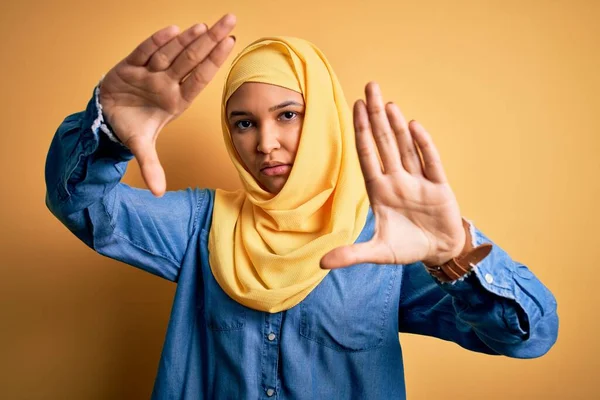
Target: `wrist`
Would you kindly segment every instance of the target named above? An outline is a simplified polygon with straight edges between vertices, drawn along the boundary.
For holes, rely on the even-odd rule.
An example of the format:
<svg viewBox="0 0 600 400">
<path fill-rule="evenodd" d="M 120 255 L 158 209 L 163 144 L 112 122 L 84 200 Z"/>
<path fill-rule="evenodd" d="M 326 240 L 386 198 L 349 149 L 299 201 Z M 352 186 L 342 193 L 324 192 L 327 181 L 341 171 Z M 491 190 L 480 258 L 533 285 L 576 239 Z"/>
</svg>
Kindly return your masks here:
<svg viewBox="0 0 600 400">
<path fill-rule="evenodd" d="M 116 134 L 109 121 L 110 117 L 108 114 L 107 109 L 103 106 L 102 101 L 102 94 L 101 90 L 102 82 L 104 77 L 102 77 L 99 82 L 97 86 L 95 91 L 95 95 L 96 107 L 98 111 L 98 115 L 95 122 L 100 130 L 107 136 L 111 142 L 117 143 L 128 150 L 130 150 Z"/>
<path fill-rule="evenodd" d="M 428 264 L 424 262 L 427 271 L 440 282 L 451 282 L 467 275 L 473 268 L 491 252 L 493 246 L 489 243 L 485 243 L 476 247 L 473 246 L 473 242 L 471 234 L 470 223 L 463 218 L 462 222 L 465 232 L 465 242 L 462 249 L 458 255 L 450 258 L 445 262 L 437 264 Z"/>
<path fill-rule="evenodd" d="M 457 245 L 453 246 L 453 250 L 451 251 L 439 254 L 432 258 L 422 260 L 423 264 L 428 267 L 432 267 L 437 266 L 444 264 L 453 259 L 458 258 L 467 254 L 471 252 L 474 247 L 472 243 L 472 237 L 470 231 L 470 224 L 466 219 L 462 218 L 462 223 L 464 235 L 457 241 Z"/>
</svg>

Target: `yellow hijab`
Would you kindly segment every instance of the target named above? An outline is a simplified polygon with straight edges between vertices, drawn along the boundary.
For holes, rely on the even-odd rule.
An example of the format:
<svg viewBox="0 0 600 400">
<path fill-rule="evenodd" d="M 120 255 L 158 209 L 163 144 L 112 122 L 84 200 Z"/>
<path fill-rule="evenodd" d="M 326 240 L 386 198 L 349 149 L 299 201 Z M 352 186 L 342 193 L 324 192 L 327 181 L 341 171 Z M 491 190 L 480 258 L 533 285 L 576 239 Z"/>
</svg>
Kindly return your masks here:
<svg viewBox="0 0 600 400">
<path fill-rule="evenodd" d="M 247 47 L 234 59 L 227 76 L 223 93 L 221 112 L 223 135 L 227 149 L 245 188 L 234 192 L 216 191 L 212 225 L 209 237 L 209 260 L 214 277 L 221 287 L 231 298 L 248 307 L 273 313 L 291 308 L 299 303 L 318 285 L 328 272 L 319 267 L 320 258 L 335 247 L 354 243 L 365 224 L 369 204 L 355 146 L 352 116 L 337 78 L 325 57 L 314 45 L 301 39 L 285 37 L 271 37 L 258 40 Z M 292 170 L 284 186 L 278 194 L 274 195 L 262 189 L 245 167 L 232 143 L 226 117 L 226 104 L 231 95 L 245 82 L 258 82 L 278 85 L 302 93 L 305 101 L 305 112 L 299 146 Z"/>
</svg>

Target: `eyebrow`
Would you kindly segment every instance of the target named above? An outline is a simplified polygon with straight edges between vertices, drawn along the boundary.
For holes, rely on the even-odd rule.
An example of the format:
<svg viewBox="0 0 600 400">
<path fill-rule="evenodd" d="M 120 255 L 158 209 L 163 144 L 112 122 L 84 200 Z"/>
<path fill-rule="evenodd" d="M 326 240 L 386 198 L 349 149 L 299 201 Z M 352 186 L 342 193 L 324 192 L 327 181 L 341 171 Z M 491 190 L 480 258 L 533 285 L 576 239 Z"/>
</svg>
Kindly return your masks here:
<svg viewBox="0 0 600 400">
<path fill-rule="evenodd" d="M 277 105 L 271 107 L 267 110 L 270 112 L 276 111 L 276 110 L 284 108 L 288 106 L 293 105 L 302 107 L 304 105 L 303 104 L 290 100 L 291 101 L 286 101 Z M 230 112 L 229 117 L 230 118 L 237 116 L 252 116 L 253 114 L 249 112 L 243 111 L 234 111 Z"/>
</svg>

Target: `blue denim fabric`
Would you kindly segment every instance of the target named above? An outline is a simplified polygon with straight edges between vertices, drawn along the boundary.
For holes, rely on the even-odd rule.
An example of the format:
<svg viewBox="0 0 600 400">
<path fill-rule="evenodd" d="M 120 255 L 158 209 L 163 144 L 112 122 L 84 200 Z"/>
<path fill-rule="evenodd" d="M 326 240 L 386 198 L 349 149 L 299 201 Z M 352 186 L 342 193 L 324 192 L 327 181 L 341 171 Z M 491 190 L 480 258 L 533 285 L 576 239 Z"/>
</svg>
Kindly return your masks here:
<svg viewBox="0 0 600 400">
<path fill-rule="evenodd" d="M 167 192 L 162 198 L 155 198 L 148 190 L 133 188 L 120 182 L 132 155 L 127 148 L 110 140 L 99 128 L 99 111 L 93 96 L 85 111 L 68 116 L 58 129 L 52 141 L 46 163 L 47 207 L 74 234 L 94 251 L 178 283 L 153 393 L 154 399 L 270 399 L 358 399 L 405 398 L 404 370 L 398 332 L 406 332 L 432 336 L 454 342 L 467 349 L 484 353 L 522 358 L 538 357 L 546 353 L 556 341 L 558 326 L 555 299 L 548 289 L 523 265 L 513 260 L 497 245 L 469 276 L 455 283 L 439 283 L 428 274 L 421 263 L 406 265 L 359 265 L 333 271 L 298 305 L 286 311 L 272 314 L 246 308 L 228 297 L 215 281 L 208 263 L 208 235 L 211 225 L 214 191 L 199 188 Z M 374 218 L 371 211 L 358 241 L 368 241 L 373 234 Z M 492 242 L 474 227 L 474 243 Z"/>
</svg>

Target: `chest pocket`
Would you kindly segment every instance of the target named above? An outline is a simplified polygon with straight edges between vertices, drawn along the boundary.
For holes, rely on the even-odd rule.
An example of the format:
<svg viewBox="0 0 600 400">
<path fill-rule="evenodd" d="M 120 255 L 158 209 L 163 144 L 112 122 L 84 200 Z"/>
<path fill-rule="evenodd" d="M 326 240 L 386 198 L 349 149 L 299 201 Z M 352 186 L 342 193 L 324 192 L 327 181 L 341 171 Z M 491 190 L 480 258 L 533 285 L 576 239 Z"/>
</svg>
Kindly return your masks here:
<svg viewBox="0 0 600 400">
<path fill-rule="evenodd" d="M 343 352 L 355 352 L 371 350 L 383 345 L 387 328 L 389 329 L 390 318 L 397 318 L 397 299 L 399 291 L 395 289 L 400 283 L 398 278 L 400 267 L 393 265 L 386 266 L 362 265 L 342 269 L 332 270 L 326 277 L 300 304 L 300 336 L 326 347 Z M 394 312 L 395 316 L 389 313 Z"/>
<path fill-rule="evenodd" d="M 199 312 L 205 321 L 208 328 L 213 331 L 231 331 L 242 330 L 246 323 L 247 315 L 250 310 L 244 306 L 238 303 L 226 294 L 215 279 L 210 268 L 207 251 L 203 251 L 201 256 L 204 281 L 203 290 L 200 294 L 204 298 L 197 303 L 200 304 Z M 201 243 L 202 249 L 208 249 L 208 230 L 202 230 L 201 235 Z"/>
</svg>

